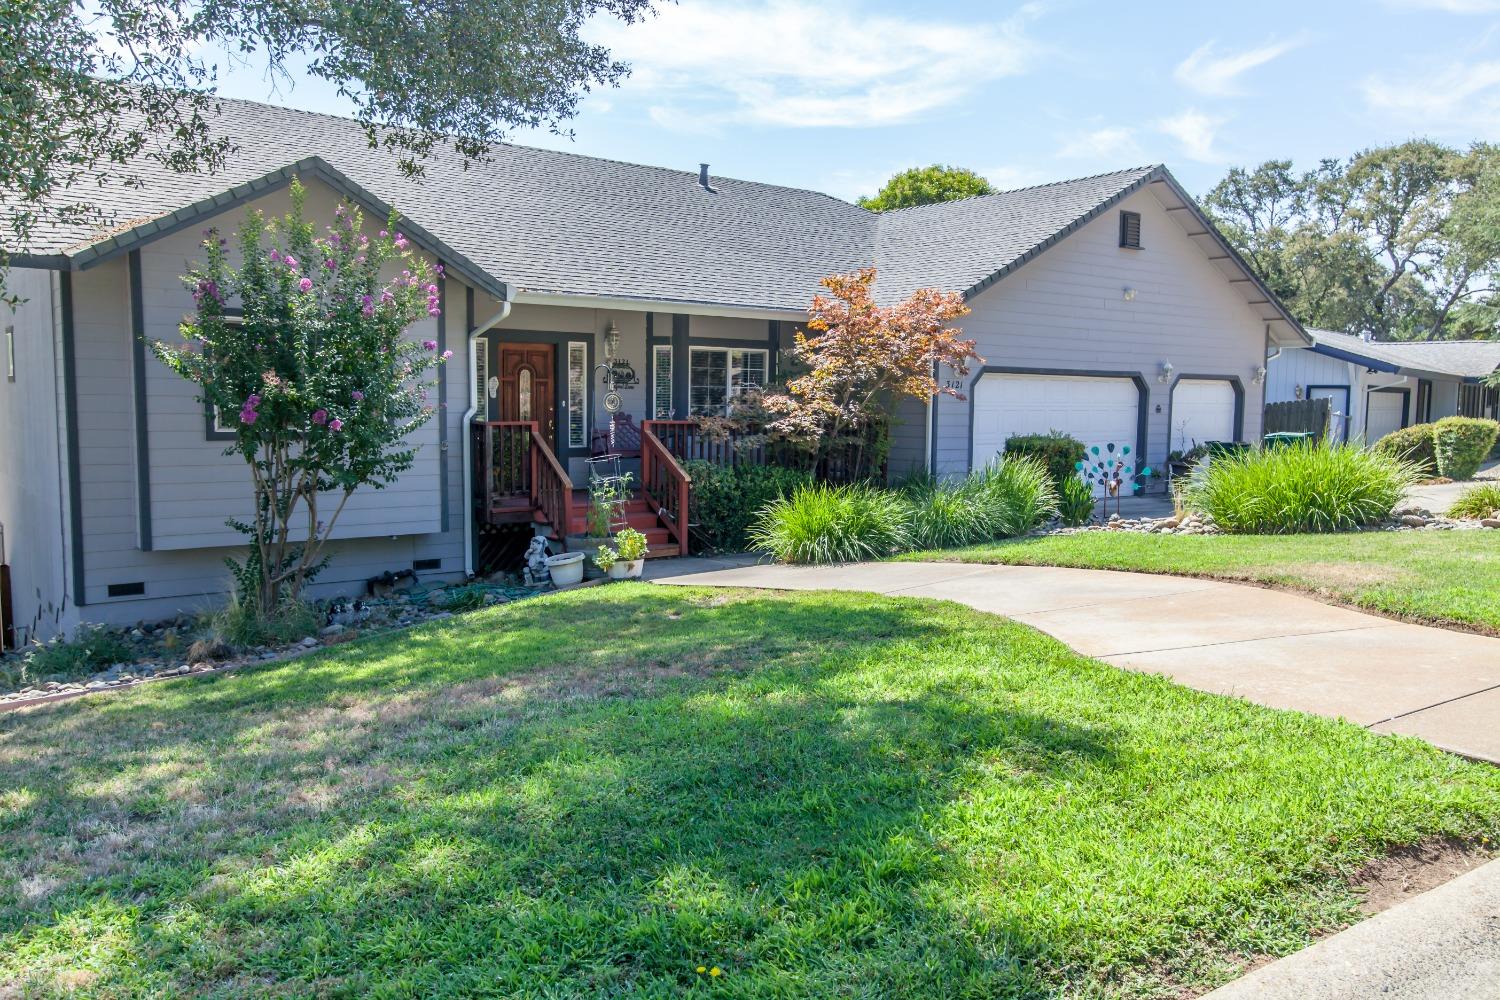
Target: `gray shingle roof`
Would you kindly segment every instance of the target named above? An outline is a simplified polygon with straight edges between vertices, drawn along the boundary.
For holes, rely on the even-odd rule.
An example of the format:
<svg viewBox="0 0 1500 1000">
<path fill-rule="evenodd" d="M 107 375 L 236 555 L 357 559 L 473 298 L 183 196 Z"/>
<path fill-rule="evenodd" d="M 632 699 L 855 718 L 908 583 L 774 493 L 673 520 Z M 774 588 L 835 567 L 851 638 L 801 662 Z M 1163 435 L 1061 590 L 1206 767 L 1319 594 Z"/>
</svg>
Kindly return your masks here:
<svg viewBox="0 0 1500 1000">
<path fill-rule="evenodd" d="M 1022 261 L 1103 206 L 1151 178 L 1160 168 L 1142 168 L 878 215 L 819 192 L 720 177 L 711 178 L 714 194 L 700 188 L 697 174 L 509 144 L 495 146 L 490 159 L 465 168 L 455 155 L 432 158 L 420 183 L 402 177 L 392 152 L 370 149 L 362 128 L 353 120 L 244 101 L 224 100 L 219 127 L 239 145 L 222 171 L 211 174 L 177 174 L 147 161 L 136 166 L 142 187 L 114 183 L 68 193 L 69 201 L 86 197 L 101 213 L 94 222 L 45 224 L 29 248 L 34 255 L 76 255 L 136 224 L 155 219 L 315 156 L 377 198 L 389 203 L 495 280 L 529 292 L 603 296 L 791 311 L 804 311 L 822 276 L 873 265 L 880 269 L 878 297 L 890 302 L 922 286 L 969 292 Z"/>
<path fill-rule="evenodd" d="M 1368 341 L 1359 336 L 1333 331 L 1309 329 L 1309 333 L 1317 345 L 1329 347 L 1363 358 L 1412 371 L 1468 378 L 1481 378 L 1500 370 L 1500 341 Z"/>
</svg>

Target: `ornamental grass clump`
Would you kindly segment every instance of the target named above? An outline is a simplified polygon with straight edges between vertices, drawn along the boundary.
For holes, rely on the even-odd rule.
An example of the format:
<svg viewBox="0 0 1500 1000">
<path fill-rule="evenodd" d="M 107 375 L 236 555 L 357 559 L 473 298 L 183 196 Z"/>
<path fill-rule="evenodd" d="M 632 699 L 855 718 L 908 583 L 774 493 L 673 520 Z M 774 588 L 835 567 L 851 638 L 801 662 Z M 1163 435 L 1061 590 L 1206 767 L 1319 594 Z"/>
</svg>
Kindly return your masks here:
<svg viewBox="0 0 1500 1000">
<path fill-rule="evenodd" d="M 1183 493 L 1186 507 L 1210 515 L 1224 532 L 1242 534 L 1294 534 L 1353 530 L 1388 518 L 1406 490 L 1420 476 L 1416 467 L 1410 462 L 1350 445 L 1327 445 L 1304 443 L 1276 449 L 1256 449 L 1214 457 L 1206 466 L 1200 466 Z"/>
<path fill-rule="evenodd" d="M 974 471 L 965 481 L 965 487 L 970 495 L 983 502 L 994 505 L 1000 513 L 995 537 L 1014 537 L 1028 532 L 1057 514 L 1059 499 L 1057 489 L 1046 465 L 1038 459 L 1027 457 L 998 458 L 986 467 Z"/>
<path fill-rule="evenodd" d="M 1480 519 L 1500 517 L 1500 483 L 1489 483 L 1475 486 L 1465 490 L 1449 509 L 1448 516 L 1461 519 Z"/>
<path fill-rule="evenodd" d="M 970 480 L 942 480 L 928 474 L 914 478 L 903 485 L 901 491 L 910 503 L 910 544 L 918 548 L 952 548 L 984 542 L 1000 536 L 1002 524 L 1007 512 L 999 498 L 974 489 Z"/>
<path fill-rule="evenodd" d="M 884 557 L 909 546 L 911 505 L 899 494 L 862 484 L 836 486 L 818 484 L 798 489 L 792 496 L 771 501 L 762 511 L 750 532 L 752 547 L 787 563 L 842 563 Z"/>
</svg>

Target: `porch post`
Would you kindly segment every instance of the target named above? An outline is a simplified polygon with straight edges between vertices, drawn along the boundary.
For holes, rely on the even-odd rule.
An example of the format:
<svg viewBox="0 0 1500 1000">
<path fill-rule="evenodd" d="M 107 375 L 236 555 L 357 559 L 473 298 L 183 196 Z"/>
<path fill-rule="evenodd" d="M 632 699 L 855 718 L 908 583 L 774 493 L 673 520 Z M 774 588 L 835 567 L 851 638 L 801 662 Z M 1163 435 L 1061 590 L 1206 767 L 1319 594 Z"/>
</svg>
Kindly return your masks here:
<svg viewBox="0 0 1500 1000">
<path fill-rule="evenodd" d="M 691 416 L 690 382 L 689 316 L 681 314 L 672 314 L 673 391 L 674 409 L 673 417 L 682 419 Z"/>
</svg>

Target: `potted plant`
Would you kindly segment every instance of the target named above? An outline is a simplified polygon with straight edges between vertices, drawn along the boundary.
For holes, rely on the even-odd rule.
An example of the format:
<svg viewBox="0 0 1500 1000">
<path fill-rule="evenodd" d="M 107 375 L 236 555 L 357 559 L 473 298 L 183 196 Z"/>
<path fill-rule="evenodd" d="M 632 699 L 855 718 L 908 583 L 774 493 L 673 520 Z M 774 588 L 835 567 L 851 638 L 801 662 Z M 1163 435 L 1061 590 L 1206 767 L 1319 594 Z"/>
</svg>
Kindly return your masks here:
<svg viewBox="0 0 1500 1000">
<path fill-rule="evenodd" d="M 641 577 L 648 543 L 645 535 L 636 529 L 626 528 L 616 536 L 617 549 L 605 545 L 601 546 L 594 559 L 596 565 L 608 574 L 611 579 L 617 580 Z"/>
<path fill-rule="evenodd" d="M 580 552 L 569 552 L 547 557 L 546 562 L 553 584 L 560 589 L 578 584 L 582 581 L 584 566 L 584 554 Z"/>
</svg>

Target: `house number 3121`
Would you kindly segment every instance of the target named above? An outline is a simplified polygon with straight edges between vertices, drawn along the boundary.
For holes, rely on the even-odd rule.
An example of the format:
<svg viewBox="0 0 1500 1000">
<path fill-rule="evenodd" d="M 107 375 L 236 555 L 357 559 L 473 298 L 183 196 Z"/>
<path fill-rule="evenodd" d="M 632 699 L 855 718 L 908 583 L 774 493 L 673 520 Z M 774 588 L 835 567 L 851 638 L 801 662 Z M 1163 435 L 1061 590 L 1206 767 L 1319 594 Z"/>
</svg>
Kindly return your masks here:
<svg viewBox="0 0 1500 1000">
<path fill-rule="evenodd" d="M 957 390 L 961 388 L 961 381 L 957 379 L 949 379 L 944 382 L 944 388 L 951 390 Z"/>
</svg>

